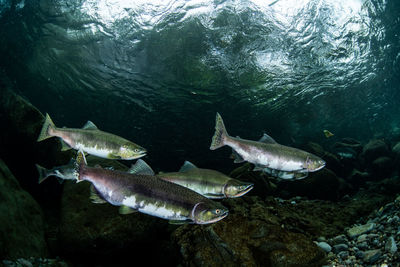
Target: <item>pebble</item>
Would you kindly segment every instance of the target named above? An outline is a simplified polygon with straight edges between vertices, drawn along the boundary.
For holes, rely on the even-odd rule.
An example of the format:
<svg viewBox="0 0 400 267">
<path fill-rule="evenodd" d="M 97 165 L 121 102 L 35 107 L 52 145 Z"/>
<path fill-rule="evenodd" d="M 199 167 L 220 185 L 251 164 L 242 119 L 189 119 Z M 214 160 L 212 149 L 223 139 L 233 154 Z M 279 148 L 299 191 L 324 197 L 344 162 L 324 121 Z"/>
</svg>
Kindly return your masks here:
<svg viewBox="0 0 400 267">
<path fill-rule="evenodd" d="M 340 252 L 336 255 L 342 259 L 347 259 L 345 258 L 349 257 L 349 252 L 347 251 L 342 251 Z"/>
<path fill-rule="evenodd" d="M 327 253 L 331 252 L 332 248 L 328 243 L 321 241 L 323 242 L 318 242 L 317 245 Z"/>
<path fill-rule="evenodd" d="M 392 254 L 396 253 L 397 251 L 397 246 L 393 236 L 391 236 L 387 241 L 385 246 L 385 250 L 391 253 Z"/>
<path fill-rule="evenodd" d="M 348 229 L 347 233 L 350 238 L 353 238 L 358 236 L 362 234 L 370 232 L 371 230 L 375 228 L 375 223 L 368 223 L 366 224 L 357 226 L 351 227 L 353 228 Z"/>
<path fill-rule="evenodd" d="M 364 234 L 360 235 L 357 239 L 357 243 L 366 242 L 367 240 L 367 234 Z"/>
<path fill-rule="evenodd" d="M 382 253 L 380 249 L 374 249 L 376 250 L 371 250 L 365 251 L 365 254 L 363 260 L 368 263 L 373 263 L 375 262 L 381 257 Z"/>
<path fill-rule="evenodd" d="M 355 255 L 357 257 L 355 258 L 362 259 L 365 257 L 365 253 L 362 251 L 357 251 Z"/>
<path fill-rule="evenodd" d="M 344 244 L 337 244 L 339 245 L 334 245 L 333 247 L 333 251 L 336 253 L 338 253 L 342 251 L 347 251 L 348 249 L 348 245 Z"/>
<path fill-rule="evenodd" d="M 333 245 L 345 243 L 347 242 L 347 239 L 345 235 L 343 235 L 345 234 L 334 237 L 331 241 L 331 242 Z"/>
</svg>

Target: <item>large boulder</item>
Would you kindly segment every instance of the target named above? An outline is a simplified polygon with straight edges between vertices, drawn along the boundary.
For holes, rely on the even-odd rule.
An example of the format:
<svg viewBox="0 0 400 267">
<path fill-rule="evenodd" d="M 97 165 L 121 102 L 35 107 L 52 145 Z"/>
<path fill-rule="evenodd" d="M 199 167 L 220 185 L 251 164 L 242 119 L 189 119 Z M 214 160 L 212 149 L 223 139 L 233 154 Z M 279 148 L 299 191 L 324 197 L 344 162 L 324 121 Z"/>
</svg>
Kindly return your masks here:
<svg viewBox="0 0 400 267">
<path fill-rule="evenodd" d="M 395 161 L 394 163 L 397 168 L 397 169 L 400 173 L 400 142 L 399 142 L 397 143 L 396 143 L 392 149 L 394 156 L 394 161 Z"/>
<path fill-rule="evenodd" d="M 317 247 L 310 238 L 303 234 L 290 231 L 280 224 L 281 219 L 275 215 L 276 213 L 272 208 L 258 200 L 250 205 L 245 203 L 239 199 L 225 201 L 224 205 L 230 206 L 230 215 L 220 222 L 207 226 L 199 226 L 189 225 L 178 228 L 174 234 L 175 240 L 180 246 L 185 266 L 295 266 L 319 266 L 323 265 L 325 258 L 324 252 Z"/>
<path fill-rule="evenodd" d="M 393 161 L 390 157 L 384 156 L 376 159 L 372 162 L 370 168 L 373 175 L 377 178 L 388 178 L 393 171 L 394 164 L 393 166 Z"/>
<path fill-rule="evenodd" d="M 40 207 L 30 194 L 23 190 L 16 179 L 2 160 L 0 158 L 0 248 L 0 259 L 14 259 L 25 257 L 45 257 L 48 253 L 45 239 L 43 215 Z"/>
<path fill-rule="evenodd" d="M 51 167 L 66 164 L 70 159 L 71 155 L 71 151 L 61 152 L 61 145 L 58 138 L 51 138 L 42 142 L 36 142 L 44 121 L 44 117 L 42 113 L 25 99 L 9 89 L 0 87 L 0 125 L 6 126 L 0 132 L 0 156 L 5 162 L 25 190 L 29 191 L 35 199 L 42 203 L 47 203 L 52 201 L 60 192 L 60 185 L 48 183 L 39 186 L 37 180 L 38 174 L 35 165 L 37 163 L 45 167 Z M 21 168 L 21 158 L 22 160 L 24 168 Z"/>
<path fill-rule="evenodd" d="M 374 160 L 380 157 L 389 156 L 390 156 L 390 153 L 388 145 L 381 139 L 373 139 L 375 140 L 371 140 L 363 147 L 362 156 L 364 160 L 367 165 L 371 164 Z"/>
</svg>

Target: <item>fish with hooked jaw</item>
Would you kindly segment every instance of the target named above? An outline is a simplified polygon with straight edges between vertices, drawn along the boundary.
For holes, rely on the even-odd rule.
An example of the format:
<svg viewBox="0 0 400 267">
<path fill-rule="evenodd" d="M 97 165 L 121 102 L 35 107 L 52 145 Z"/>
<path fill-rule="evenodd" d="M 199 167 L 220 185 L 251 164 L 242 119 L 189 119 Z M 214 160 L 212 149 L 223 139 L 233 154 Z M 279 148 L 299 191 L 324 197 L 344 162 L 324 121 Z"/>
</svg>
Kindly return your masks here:
<svg viewBox="0 0 400 267">
<path fill-rule="evenodd" d="M 309 172 L 314 172 L 322 169 L 325 165 L 325 161 L 317 156 L 302 150 L 278 144 L 276 141 L 266 134 L 258 141 L 248 140 L 229 136 L 225 128 L 222 118 L 219 113 L 217 113 L 215 131 L 210 148 L 212 151 L 226 145 L 232 147 L 235 157 L 235 163 L 238 163 L 246 161 L 254 164 L 255 166 L 254 170 L 264 170 L 265 168 L 292 174 L 297 173 L 301 178 L 305 178 Z M 275 171 L 270 172 L 275 174 Z"/>
<path fill-rule="evenodd" d="M 81 150 L 89 154 L 100 157 L 110 159 L 131 160 L 146 156 L 146 149 L 128 140 L 113 134 L 99 130 L 92 121 L 88 121 L 82 129 L 74 128 L 57 128 L 48 114 L 46 114 L 46 118 L 39 136 L 37 140 L 38 142 L 52 137 L 58 137 L 62 140 L 63 150 L 73 148 L 77 150 Z"/>
<path fill-rule="evenodd" d="M 175 183 L 188 188 L 208 198 L 214 199 L 229 198 L 233 198 L 242 196 L 251 190 L 253 187 L 252 183 L 243 182 L 232 178 L 220 172 L 214 170 L 198 168 L 187 160 L 178 172 L 160 173 L 156 176 L 161 179 Z"/>
<path fill-rule="evenodd" d="M 125 214 L 137 211 L 153 216 L 169 220 L 170 223 L 179 224 L 189 223 L 200 224 L 205 224 L 214 223 L 224 218 L 228 215 L 228 210 L 221 204 L 211 200 L 185 187 L 160 179 L 154 175 L 154 172 L 146 166 L 142 166 L 140 161 L 134 165 L 136 169 L 131 173 L 104 169 L 99 167 L 95 168 L 87 166 L 83 153 L 79 150 L 76 162 L 77 164 L 75 176 L 77 181 L 87 181 L 92 183 L 91 196 L 92 202 L 97 203 L 103 203 L 107 202 L 113 205 L 120 206 L 120 213 Z"/>
</svg>

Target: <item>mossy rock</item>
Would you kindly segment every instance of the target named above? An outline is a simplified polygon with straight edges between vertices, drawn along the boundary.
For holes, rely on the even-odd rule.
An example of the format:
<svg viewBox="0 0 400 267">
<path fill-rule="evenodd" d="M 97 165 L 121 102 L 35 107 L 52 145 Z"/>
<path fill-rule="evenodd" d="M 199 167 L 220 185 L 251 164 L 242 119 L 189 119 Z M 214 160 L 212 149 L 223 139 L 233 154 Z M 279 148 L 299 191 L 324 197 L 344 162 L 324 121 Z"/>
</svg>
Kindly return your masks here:
<svg viewBox="0 0 400 267">
<path fill-rule="evenodd" d="M 43 215 L 40 207 L 30 194 L 23 190 L 16 179 L 2 160 L 0 158 L 0 248 L 0 259 L 13 259 L 33 257 L 46 257 L 48 253 L 47 247 L 45 239 Z"/>
</svg>

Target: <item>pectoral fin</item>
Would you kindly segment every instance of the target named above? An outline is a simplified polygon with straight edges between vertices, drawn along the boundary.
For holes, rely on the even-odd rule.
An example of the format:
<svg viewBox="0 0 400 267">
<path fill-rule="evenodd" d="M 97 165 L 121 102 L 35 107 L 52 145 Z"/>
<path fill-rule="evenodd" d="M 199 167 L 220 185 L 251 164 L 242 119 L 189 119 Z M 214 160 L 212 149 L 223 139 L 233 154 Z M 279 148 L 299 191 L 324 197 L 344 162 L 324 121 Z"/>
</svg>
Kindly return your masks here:
<svg viewBox="0 0 400 267">
<path fill-rule="evenodd" d="M 119 209 L 119 213 L 125 215 L 134 213 L 138 212 L 138 211 L 130 207 L 123 205 L 121 205 Z"/>
<path fill-rule="evenodd" d="M 194 222 L 193 221 L 188 219 L 186 220 L 169 220 L 169 224 L 176 225 L 190 224 Z"/>
<path fill-rule="evenodd" d="M 122 158 L 118 155 L 114 155 L 116 154 L 109 153 L 107 157 L 109 159 L 120 159 Z"/>
<path fill-rule="evenodd" d="M 202 195 L 204 195 L 204 196 L 210 199 L 220 199 L 224 198 L 224 196 L 220 194 L 217 194 L 207 193 Z"/>
</svg>

